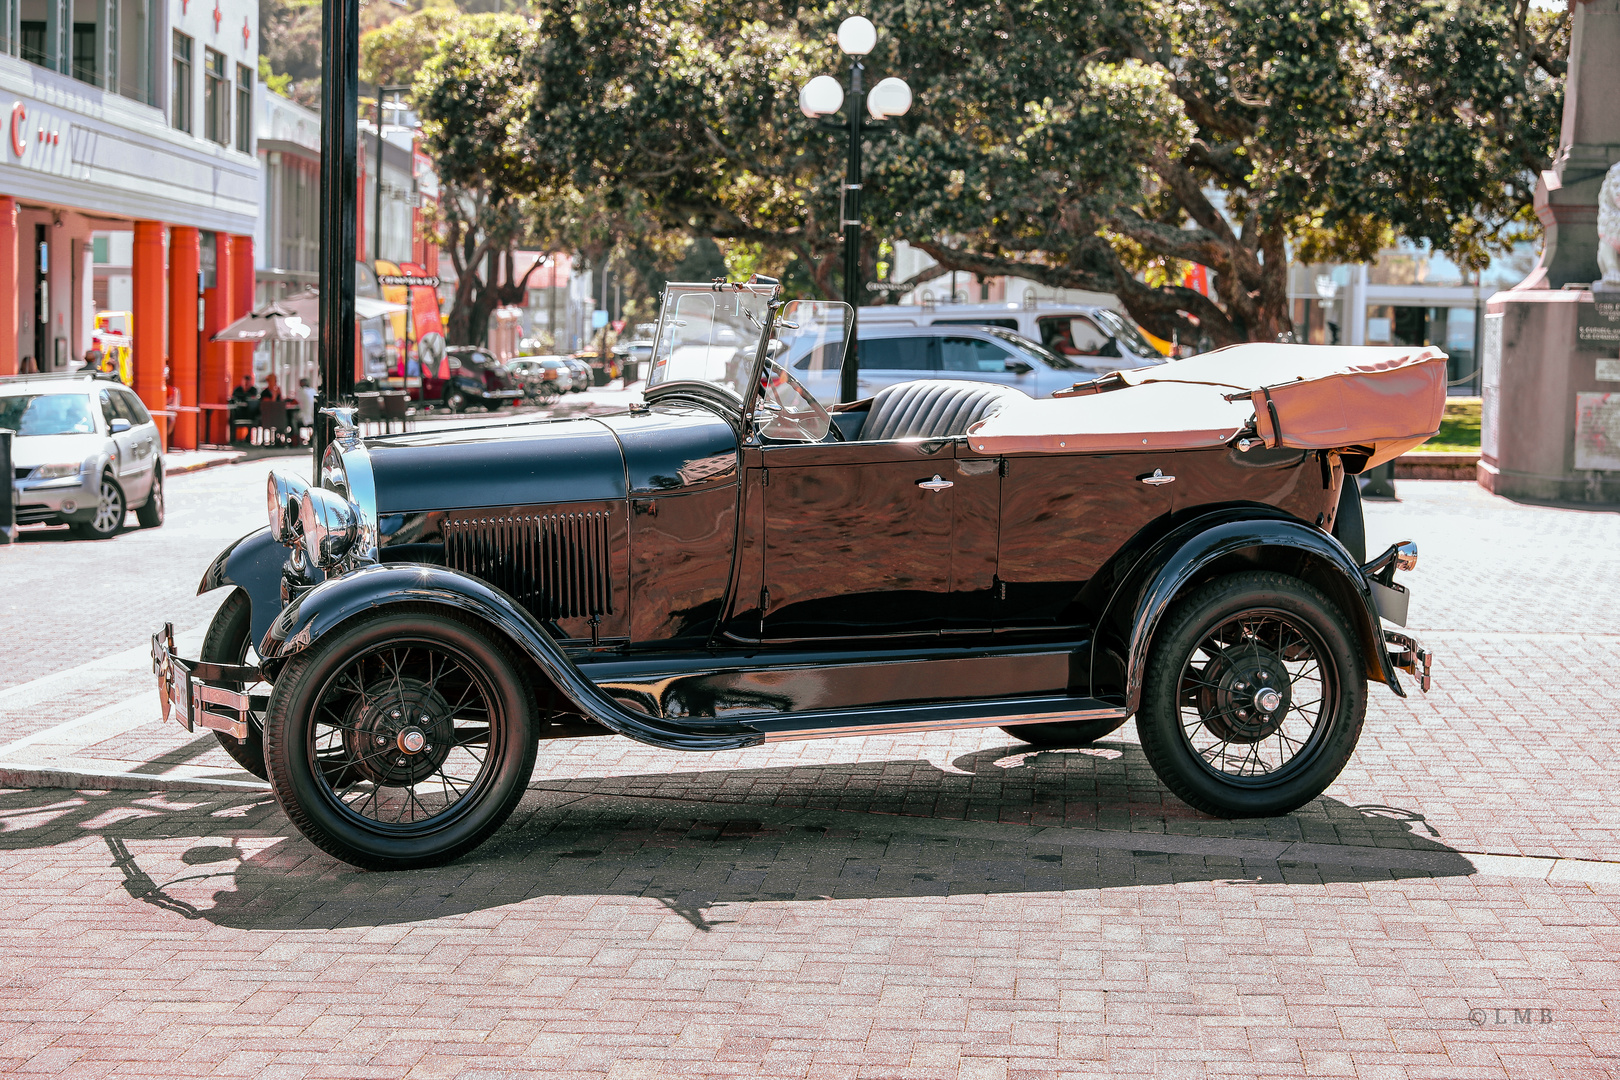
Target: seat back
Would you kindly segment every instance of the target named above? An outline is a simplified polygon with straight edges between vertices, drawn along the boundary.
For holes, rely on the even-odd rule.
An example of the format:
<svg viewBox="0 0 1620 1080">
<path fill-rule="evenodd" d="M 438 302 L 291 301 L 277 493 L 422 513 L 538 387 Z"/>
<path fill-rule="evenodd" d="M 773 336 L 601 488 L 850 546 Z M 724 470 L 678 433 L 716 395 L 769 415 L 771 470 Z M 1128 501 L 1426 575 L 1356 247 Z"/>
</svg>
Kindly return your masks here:
<svg viewBox="0 0 1620 1080">
<path fill-rule="evenodd" d="M 971 425 L 998 412 L 1010 402 L 1030 400 L 1021 390 L 997 384 L 948 380 L 920 380 L 887 386 L 875 395 L 866 421 L 860 432 L 860 441 L 887 441 L 915 438 L 945 438 L 964 434 Z"/>
</svg>

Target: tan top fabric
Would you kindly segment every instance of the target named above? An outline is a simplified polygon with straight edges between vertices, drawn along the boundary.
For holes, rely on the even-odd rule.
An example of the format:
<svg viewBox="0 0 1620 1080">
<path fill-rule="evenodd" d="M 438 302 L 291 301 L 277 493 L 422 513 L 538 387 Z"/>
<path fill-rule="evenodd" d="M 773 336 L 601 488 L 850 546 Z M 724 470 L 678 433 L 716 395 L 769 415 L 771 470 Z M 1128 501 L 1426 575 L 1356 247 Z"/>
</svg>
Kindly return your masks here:
<svg viewBox="0 0 1620 1080">
<path fill-rule="evenodd" d="M 970 445 L 983 453 L 1092 452 L 1206 447 L 1228 441 L 1252 420 L 1266 446 L 1345 450 L 1368 455 L 1367 468 L 1390 459 L 1435 434 L 1445 403 L 1446 355 L 1434 347 L 1342 347 L 1250 343 L 1156 366 L 1115 373 L 1057 398 L 1014 404 L 969 430 Z"/>
</svg>

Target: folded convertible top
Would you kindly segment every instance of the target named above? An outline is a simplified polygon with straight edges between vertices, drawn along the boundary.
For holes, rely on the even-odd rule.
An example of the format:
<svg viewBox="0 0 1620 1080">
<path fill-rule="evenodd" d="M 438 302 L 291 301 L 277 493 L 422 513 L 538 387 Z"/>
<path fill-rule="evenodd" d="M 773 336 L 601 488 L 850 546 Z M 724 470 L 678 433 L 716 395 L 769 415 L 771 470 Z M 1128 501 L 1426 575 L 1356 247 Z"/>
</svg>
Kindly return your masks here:
<svg viewBox="0 0 1620 1080">
<path fill-rule="evenodd" d="M 1347 347 L 1252 343 L 1232 346 L 1183 360 L 1111 374 L 1048 399 L 1015 403 L 968 430 L 972 449 L 989 454 L 1096 452 L 1207 447 L 1225 443 L 1250 426 L 1267 447 L 1341 450 L 1367 458 L 1364 468 L 1388 461 L 1437 433 L 1446 397 L 1446 354 L 1434 347 Z"/>
</svg>

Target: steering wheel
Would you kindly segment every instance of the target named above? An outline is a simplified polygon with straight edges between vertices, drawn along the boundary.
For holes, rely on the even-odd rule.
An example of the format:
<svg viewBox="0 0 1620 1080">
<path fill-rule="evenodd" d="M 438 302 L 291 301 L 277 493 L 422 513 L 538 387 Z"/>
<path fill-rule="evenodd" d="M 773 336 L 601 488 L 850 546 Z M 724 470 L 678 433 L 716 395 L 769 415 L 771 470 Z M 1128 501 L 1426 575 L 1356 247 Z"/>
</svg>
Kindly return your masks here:
<svg viewBox="0 0 1620 1080">
<path fill-rule="evenodd" d="M 835 441 L 844 442 L 844 436 L 826 409 L 822 407 L 810 391 L 785 367 L 773 364 L 762 377 L 761 403 L 771 407 L 772 415 L 761 427 L 761 432 L 768 437 L 791 439 L 804 442 L 818 442 L 826 436 L 819 436 L 805 424 L 814 422 L 817 428 L 824 425 Z M 789 401 L 784 389 L 791 391 L 791 397 L 798 401 Z M 773 381 L 772 373 L 782 382 Z"/>
</svg>

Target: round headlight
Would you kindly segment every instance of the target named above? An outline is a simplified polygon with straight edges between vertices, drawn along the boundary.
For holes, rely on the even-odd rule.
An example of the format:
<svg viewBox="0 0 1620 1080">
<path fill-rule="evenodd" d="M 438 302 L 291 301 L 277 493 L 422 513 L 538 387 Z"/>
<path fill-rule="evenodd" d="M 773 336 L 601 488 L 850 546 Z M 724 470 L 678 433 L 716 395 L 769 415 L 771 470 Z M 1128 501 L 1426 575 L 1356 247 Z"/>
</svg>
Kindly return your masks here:
<svg viewBox="0 0 1620 1080">
<path fill-rule="evenodd" d="M 347 474 L 338 447 L 332 444 L 327 449 L 323 457 L 321 472 L 321 487 L 338 492 L 346 497 L 349 493 Z"/>
<path fill-rule="evenodd" d="M 309 489 L 299 502 L 299 517 L 305 554 L 312 564 L 324 570 L 334 565 L 344 557 L 353 545 L 358 534 L 358 516 L 353 506 L 341 496 L 326 489 Z"/>
<path fill-rule="evenodd" d="M 308 484 L 299 477 L 288 475 L 274 469 L 269 475 L 266 494 L 269 526 L 272 537 L 277 543 L 290 547 L 296 544 L 300 513 L 300 504 L 309 490 Z"/>
</svg>

